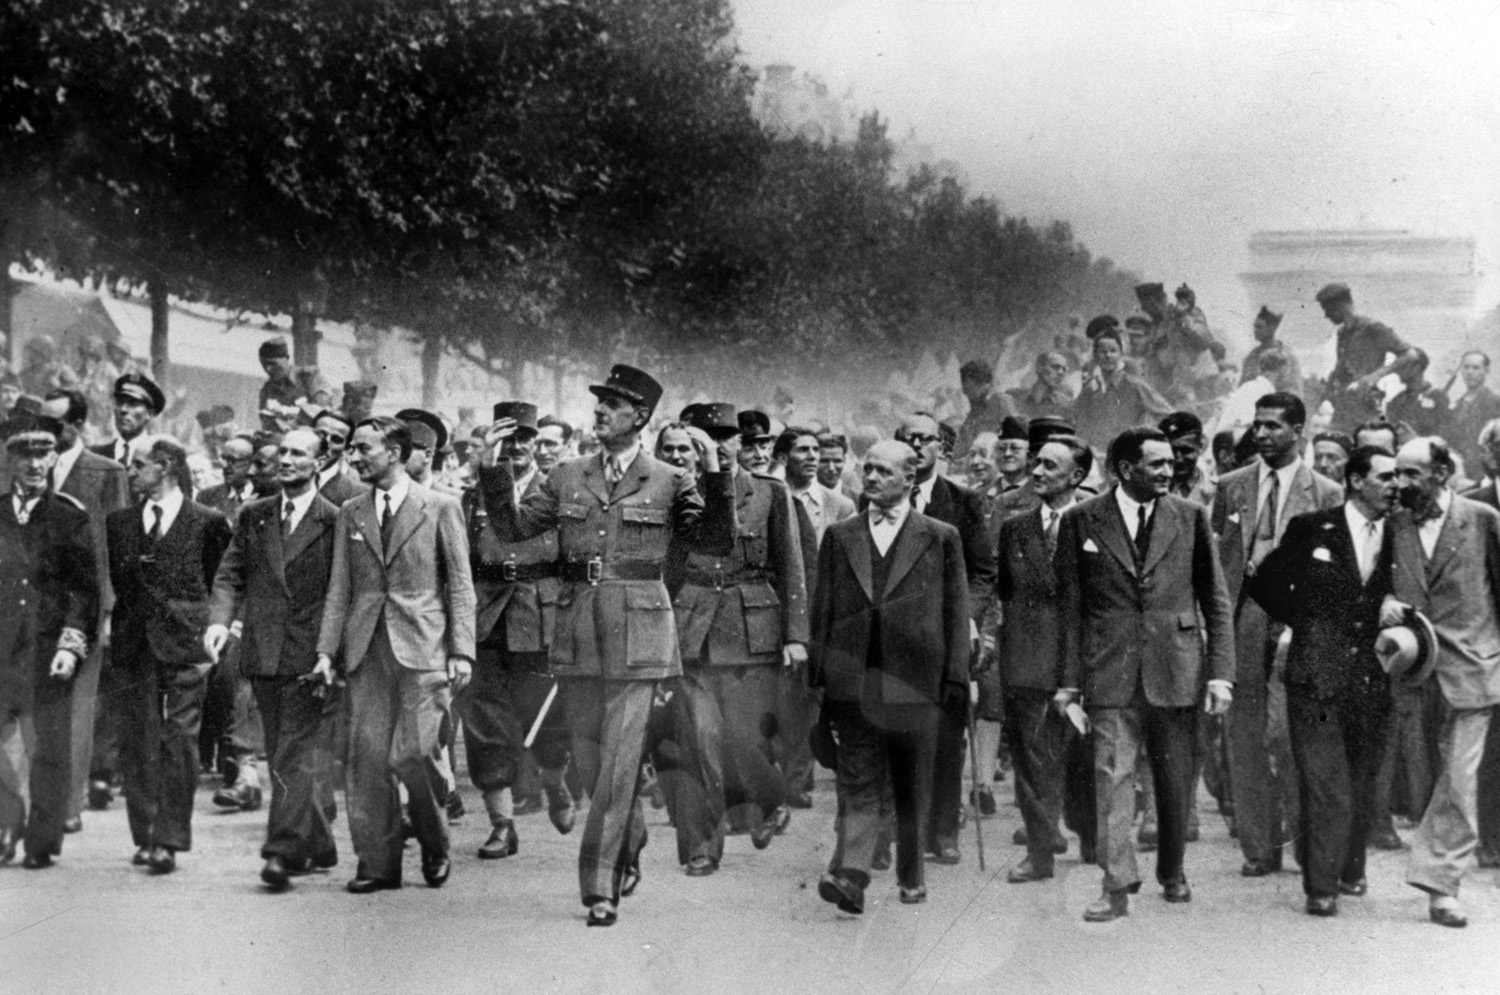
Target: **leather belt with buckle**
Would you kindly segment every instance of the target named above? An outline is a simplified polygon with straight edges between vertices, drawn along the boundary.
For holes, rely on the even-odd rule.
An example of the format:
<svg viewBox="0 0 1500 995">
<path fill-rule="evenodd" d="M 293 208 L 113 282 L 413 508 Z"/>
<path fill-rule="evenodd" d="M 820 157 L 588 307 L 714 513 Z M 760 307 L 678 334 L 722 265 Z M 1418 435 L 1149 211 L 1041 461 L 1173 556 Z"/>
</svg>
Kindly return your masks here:
<svg viewBox="0 0 1500 995">
<path fill-rule="evenodd" d="M 662 578 L 660 565 L 643 563 L 607 563 L 596 557 L 586 561 L 563 563 L 561 574 L 562 578 L 567 581 L 597 584 L 603 581 L 626 580 L 653 580 L 658 581 Z"/>
</svg>

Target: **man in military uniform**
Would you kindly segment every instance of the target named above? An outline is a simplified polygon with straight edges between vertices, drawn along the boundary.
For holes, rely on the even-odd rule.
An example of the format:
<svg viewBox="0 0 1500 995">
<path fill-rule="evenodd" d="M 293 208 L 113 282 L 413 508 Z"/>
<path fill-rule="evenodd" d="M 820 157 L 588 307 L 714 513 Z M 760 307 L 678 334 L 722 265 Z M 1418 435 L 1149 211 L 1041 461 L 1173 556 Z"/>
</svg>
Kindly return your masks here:
<svg viewBox="0 0 1500 995">
<path fill-rule="evenodd" d="M 1157 427 L 1169 438 L 1173 451 L 1173 476 L 1170 492 L 1204 507 L 1211 506 L 1215 491 L 1215 482 L 1204 472 L 1201 462 L 1206 443 L 1201 419 L 1191 412 L 1177 411 L 1163 418 Z"/>
<path fill-rule="evenodd" d="M 729 551 L 733 543 L 734 500 L 729 475 L 721 469 L 716 447 L 705 447 L 701 492 L 687 472 L 666 466 L 644 452 L 639 439 L 663 392 L 659 383 L 639 369 L 616 364 L 606 383 L 589 388 L 597 397 L 594 432 L 601 452 L 558 465 L 540 489 L 517 504 L 512 467 L 494 458 L 494 447 L 515 431 L 515 420 L 499 419 L 487 434 L 480 480 L 487 512 L 499 539 L 518 542 L 558 529 L 563 581 L 551 658 L 560 681 L 571 733 L 573 758 L 591 801 L 580 852 L 580 886 L 590 925 L 608 926 L 616 922 L 619 897 L 632 893 L 640 878 L 639 853 L 647 838 L 638 796 L 640 765 L 651 707 L 658 682 L 682 672 L 671 602 L 661 576 L 670 540 L 696 538 L 704 549 Z"/>
<path fill-rule="evenodd" d="M 759 850 L 769 846 L 785 796 L 785 784 L 773 758 L 771 737 L 776 727 L 782 664 L 791 669 L 806 662 L 807 600 L 805 569 L 796 513 L 784 483 L 738 468 L 731 472 L 735 499 L 736 542 L 730 551 L 685 539 L 683 583 L 673 603 L 685 671 L 678 685 L 678 710 L 687 717 L 691 732 L 678 738 L 685 760 L 678 786 L 669 794 L 678 840 L 679 859 L 689 876 L 706 876 L 716 871 L 725 847 L 721 823 L 727 808 L 747 806 L 753 846 Z M 731 404 L 706 404 L 695 413 L 699 428 L 718 436 L 732 456 L 738 438 Z"/>
<path fill-rule="evenodd" d="M 1284 355 L 1285 362 L 1280 377 L 1293 385 L 1290 389 L 1300 394 L 1304 388 L 1299 364 L 1292 352 L 1276 339 L 1276 333 L 1284 316 L 1262 305 L 1253 322 L 1252 332 L 1257 345 L 1247 353 L 1242 363 L 1239 384 L 1243 385 L 1262 374 L 1261 358 L 1270 352 Z M 1273 385 L 1272 389 L 1280 389 Z"/>
<path fill-rule="evenodd" d="M 0 431 L 5 439 L 13 489 L 0 500 L 0 693 L 0 864 L 13 859 L 17 839 L 25 839 L 25 868 L 47 868 L 61 849 L 71 790 L 71 678 L 85 658 L 98 621 L 99 586 L 88 514 L 78 500 L 50 489 L 49 481 L 63 424 L 50 416 L 13 412 Z"/>
<path fill-rule="evenodd" d="M 573 800 L 563 779 L 569 757 L 567 726 L 548 660 L 560 589 L 557 532 L 553 529 L 521 542 L 502 542 L 493 527 L 478 488 L 465 493 L 463 503 L 470 536 L 471 571 L 476 588 L 478 654 L 473 682 L 455 702 L 463 724 L 470 776 L 482 795 L 493 832 L 477 852 L 481 859 L 501 859 L 517 853 L 513 789 L 520 779 L 528 731 L 542 718 L 532 749 L 541 772 L 551 820 L 560 833 L 570 833 L 576 819 Z M 526 402 L 500 402 L 493 407 L 493 418 L 514 420 L 516 431 L 502 442 L 499 457 L 509 465 L 518 502 L 540 491 L 546 478 L 536 467 L 537 408 Z"/>
<path fill-rule="evenodd" d="M 1386 325 L 1355 313 L 1350 287 L 1341 283 L 1330 283 L 1319 290 L 1315 297 L 1327 319 L 1338 327 L 1335 365 L 1326 382 L 1327 396 L 1334 408 L 1331 429 L 1350 432 L 1363 422 L 1380 417 L 1378 382 L 1389 373 L 1398 372 L 1404 364 L 1415 360 L 1415 350 Z"/>
<path fill-rule="evenodd" d="M 128 372 L 116 379 L 113 390 L 114 422 L 117 435 L 115 439 L 90 447 L 90 451 L 127 466 L 130 459 L 130 444 L 145 432 L 150 420 L 162 412 L 166 404 L 165 396 L 158 385 L 148 377 L 138 372 Z"/>
</svg>

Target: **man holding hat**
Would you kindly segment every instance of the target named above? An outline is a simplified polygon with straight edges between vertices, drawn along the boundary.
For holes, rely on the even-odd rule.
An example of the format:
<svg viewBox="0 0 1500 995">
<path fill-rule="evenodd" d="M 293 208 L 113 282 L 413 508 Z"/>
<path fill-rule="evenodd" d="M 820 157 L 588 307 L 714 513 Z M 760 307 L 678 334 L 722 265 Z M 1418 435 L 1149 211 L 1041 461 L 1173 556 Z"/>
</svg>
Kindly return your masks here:
<svg viewBox="0 0 1500 995">
<path fill-rule="evenodd" d="M 161 413 L 166 403 L 165 395 L 157 384 L 144 374 L 133 371 L 122 375 L 115 381 L 113 393 L 114 407 L 114 422 L 117 436 L 114 440 L 90 447 L 91 451 L 123 465 L 130 464 L 130 444 L 145 432 L 150 420 Z"/>
<path fill-rule="evenodd" d="M 1361 423 L 1380 416 L 1379 381 L 1390 373 L 1399 371 L 1403 364 L 1417 360 L 1415 350 L 1386 325 L 1355 313 L 1350 287 L 1342 283 L 1331 283 L 1319 289 L 1316 299 L 1328 321 L 1337 326 L 1335 367 L 1326 379 L 1327 395 L 1334 405 L 1332 429 L 1350 432 Z"/>
<path fill-rule="evenodd" d="M 258 358 L 268 380 L 259 390 L 257 410 L 265 410 L 271 400 L 283 405 L 294 405 L 302 393 L 292 374 L 292 361 L 287 342 L 280 337 L 262 341 L 258 351 Z"/>
<path fill-rule="evenodd" d="M 1430 619 L 1439 639 L 1436 679 L 1451 712 L 1446 734 L 1445 764 L 1412 843 L 1407 882 L 1429 894 L 1431 921 L 1454 928 L 1468 924 L 1458 896 L 1461 880 L 1478 841 L 1478 779 L 1494 705 L 1500 704 L 1500 512 L 1451 492 L 1447 485 L 1454 468 L 1452 456 L 1442 439 L 1421 436 L 1404 443 L 1396 454 L 1397 493 L 1408 514 L 1394 518 L 1394 559 L 1392 591 L 1381 610 L 1382 625 L 1403 625 L 1413 608 Z"/>
<path fill-rule="evenodd" d="M 454 702 L 463 722 L 470 776 L 483 797 L 493 830 L 478 852 L 480 859 L 501 859 L 517 853 L 513 789 L 521 777 L 528 746 L 539 766 L 552 823 L 564 835 L 573 829 L 576 809 L 563 777 L 569 760 L 568 728 L 549 660 L 561 586 L 557 530 L 550 530 L 520 542 L 505 542 L 493 528 L 479 488 L 464 493 L 463 504 L 469 531 L 470 560 L 477 601 L 477 656 L 473 682 Z M 511 419 L 516 430 L 500 443 L 499 459 L 508 462 L 518 503 L 539 492 L 546 478 L 536 468 L 537 407 L 528 402 L 508 401 L 494 405 L 493 420 Z M 534 742 L 526 743 L 527 734 L 541 720 Z"/>
<path fill-rule="evenodd" d="M 26 868 L 45 869 L 60 852 L 72 789 L 71 678 L 87 656 L 98 624 L 99 584 L 88 514 L 78 500 L 49 489 L 62 424 L 51 416 L 13 412 L 1 428 L 13 487 L 0 500 L 0 645 L 0 864 L 13 859 L 17 840 L 24 839 Z"/>
<path fill-rule="evenodd" d="M 772 735 L 776 728 L 782 666 L 791 671 L 807 662 L 808 596 L 797 514 L 785 484 L 737 466 L 732 472 L 736 534 L 733 547 L 683 540 L 683 582 L 672 604 L 684 663 L 676 704 L 686 712 L 692 730 L 678 740 L 685 756 L 680 781 L 669 795 L 678 841 L 678 855 L 689 876 L 707 876 L 717 869 L 724 851 L 723 820 L 727 809 L 744 807 L 754 847 L 762 850 L 771 842 L 786 795 L 784 779 L 773 758 Z M 731 404 L 703 404 L 695 413 L 695 427 L 731 450 L 737 442 Z"/>
<path fill-rule="evenodd" d="M 661 572 L 672 539 L 696 539 L 703 548 L 729 550 L 733 544 L 734 499 L 729 475 L 721 466 L 716 447 L 704 446 L 702 492 L 687 472 L 664 465 L 643 451 L 639 438 L 663 392 L 659 383 L 639 369 L 616 364 L 606 383 L 590 387 L 596 398 L 594 434 L 601 448 L 597 454 L 557 465 L 541 488 L 517 504 L 512 466 L 494 457 L 499 444 L 517 430 L 514 419 L 499 419 L 486 436 L 479 481 L 492 526 L 503 541 L 521 541 L 558 529 L 563 585 L 551 658 L 564 692 L 575 762 L 591 801 L 580 852 L 580 886 L 590 925 L 608 926 L 616 922 L 619 897 L 632 893 L 640 880 L 639 853 L 645 842 L 645 826 L 637 792 L 647 724 L 658 682 L 681 674 L 680 654 L 670 601 Z"/>
<path fill-rule="evenodd" d="M 1389 682 L 1375 652 L 1382 603 L 1391 590 L 1392 545 L 1386 516 L 1396 508 L 1396 460 L 1374 447 L 1359 447 L 1345 466 L 1345 504 L 1300 515 L 1289 522 L 1284 538 L 1249 582 L 1250 594 L 1274 621 L 1290 627 L 1292 634 L 1285 675 L 1289 732 L 1303 800 L 1298 836 L 1307 913 L 1317 916 L 1335 916 L 1339 895 L 1362 896 L 1366 890 L 1366 848 L 1372 823 L 1375 792 L 1391 705 Z"/>
</svg>

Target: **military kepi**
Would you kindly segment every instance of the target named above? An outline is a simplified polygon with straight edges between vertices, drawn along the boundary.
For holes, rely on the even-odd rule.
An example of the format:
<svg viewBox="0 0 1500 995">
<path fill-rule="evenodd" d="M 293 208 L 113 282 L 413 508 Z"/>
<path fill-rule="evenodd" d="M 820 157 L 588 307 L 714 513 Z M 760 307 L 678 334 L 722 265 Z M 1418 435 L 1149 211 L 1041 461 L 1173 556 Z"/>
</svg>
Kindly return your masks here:
<svg viewBox="0 0 1500 995">
<path fill-rule="evenodd" d="M 440 451 L 447 445 L 448 435 L 447 427 L 436 414 L 422 409 L 410 408 L 397 412 L 396 419 L 406 424 L 411 433 L 414 445 L 424 448 L 429 448 L 434 452 Z"/>
<path fill-rule="evenodd" d="M 624 364 L 616 364 L 612 368 L 605 383 L 590 386 L 589 390 L 597 396 L 613 395 L 621 397 L 634 404 L 654 412 L 663 392 L 663 388 L 653 377 L 641 370 Z"/>
<path fill-rule="evenodd" d="M 32 412 L 14 411 L 0 426 L 0 438 L 4 438 L 7 451 L 23 455 L 42 455 L 55 451 L 63 429 L 62 421 L 48 415 Z"/>
<path fill-rule="evenodd" d="M 528 433 L 534 436 L 538 431 L 538 409 L 534 404 L 520 401 L 506 401 L 497 403 L 493 407 L 493 421 L 510 418 L 516 422 L 517 433 Z"/>
<path fill-rule="evenodd" d="M 701 430 L 714 440 L 735 436 L 740 433 L 740 425 L 734 404 L 715 402 L 698 404 L 688 424 Z"/>
</svg>

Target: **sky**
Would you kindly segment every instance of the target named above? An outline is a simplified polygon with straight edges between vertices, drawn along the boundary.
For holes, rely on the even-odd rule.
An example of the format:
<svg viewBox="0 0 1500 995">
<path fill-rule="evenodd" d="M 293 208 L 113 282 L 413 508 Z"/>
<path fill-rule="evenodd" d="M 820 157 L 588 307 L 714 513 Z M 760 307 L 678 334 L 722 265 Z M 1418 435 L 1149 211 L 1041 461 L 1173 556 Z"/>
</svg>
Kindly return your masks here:
<svg viewBox="0 0 1500 995">
<path fill-rule="evenodd" d="M 1480 309 L 1500 304 L 1500 0 L 1129 0 L 732 0 L 743 57 L 753 66 L 785 61 L 819 76 L 860 110 L 879 109 L 898 138 L 914 128 L 917 139 L 960 166 L 973 192 L 995 197 L 1007 212 L 1037 221 L 1066 220 L 1088 248 L 1169 287 L 1189 281 L 1216 327 L 1247 330 L 1254 311 L 1236 275 L 1248 266 L 1247 239 L 1256 230 L 1398 228 L 1418 234 L 1475 237 Z"/>
</svg>

